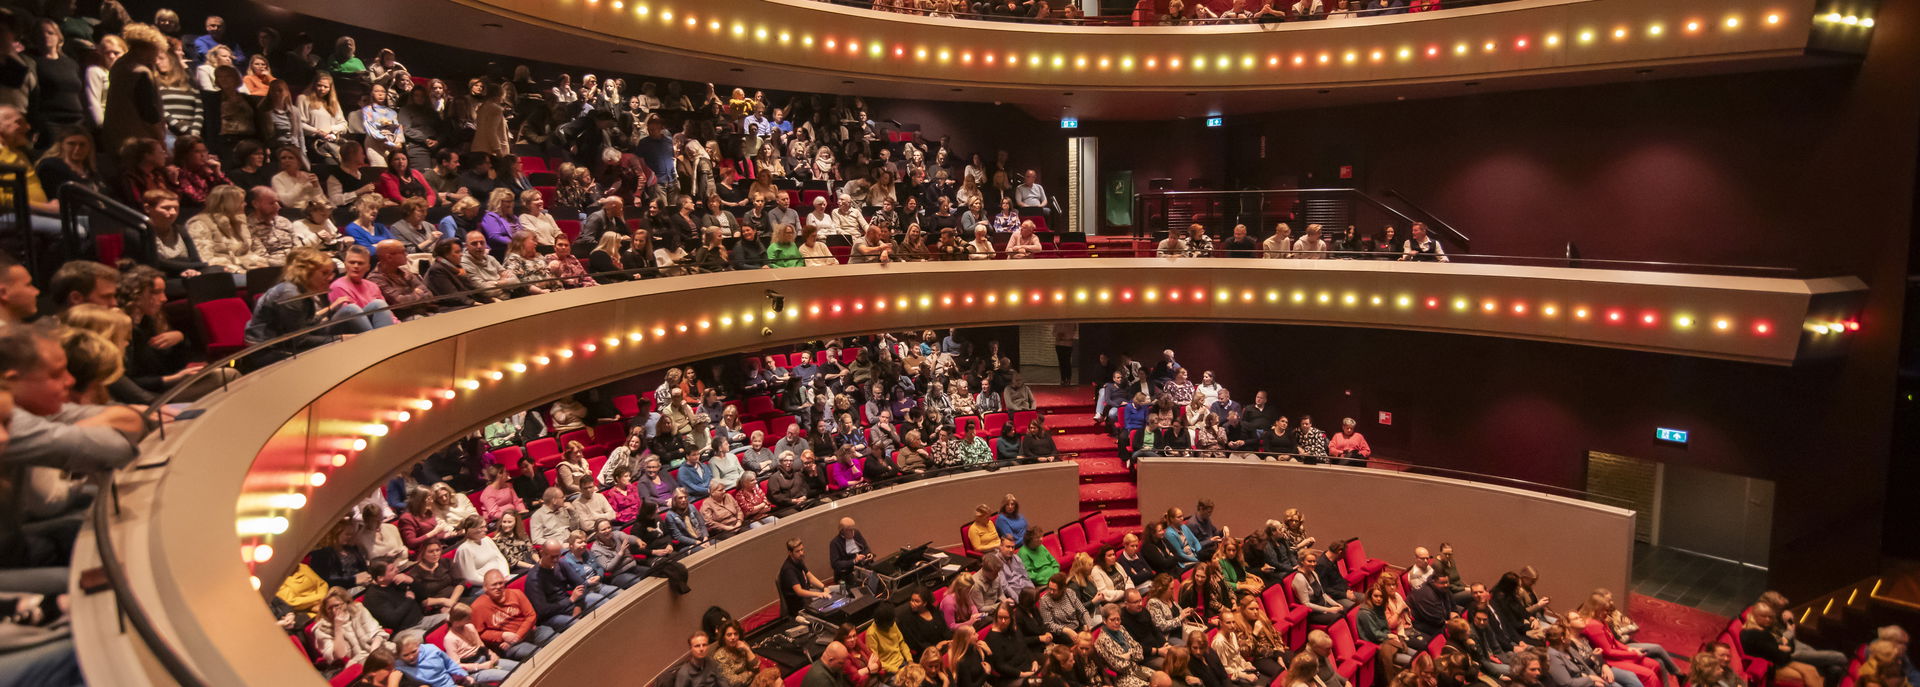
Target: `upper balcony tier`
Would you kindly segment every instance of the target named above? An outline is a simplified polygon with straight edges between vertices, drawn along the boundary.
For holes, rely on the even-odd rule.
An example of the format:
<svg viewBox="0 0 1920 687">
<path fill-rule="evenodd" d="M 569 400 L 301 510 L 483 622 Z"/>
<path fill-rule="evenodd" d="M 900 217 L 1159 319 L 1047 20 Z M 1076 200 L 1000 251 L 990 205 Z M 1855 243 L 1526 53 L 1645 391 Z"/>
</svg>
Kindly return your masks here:
<svg viewBox="0 0 1920 687">
<path fill-rule="evenodd" d="M 1085 26 L 928 17 L 808 0 L 423 0 L 405 3 L 341 3 L 322 0 L 278 0 L 289 9 L 360 26 L 508 55 L 607 70 L 765 87 L 899 97 L 1018 103 L 1051 116 L 1065 106 L 1081 117 L 1158 118 L 1197 109 L 1227 113 L 1454 94 L 1465 81 L 1497 90 L 1577 85 L 1643 77 L 1650 69 L 1660 76 L 1684 76 L 1803 66 L 1858 56 L 1874 30 L 1872 2 L 1840 7 L 1829 0 L 1523 0 L 1430 12 L 1286 23 L 1165 26 Z"/>
</svg>

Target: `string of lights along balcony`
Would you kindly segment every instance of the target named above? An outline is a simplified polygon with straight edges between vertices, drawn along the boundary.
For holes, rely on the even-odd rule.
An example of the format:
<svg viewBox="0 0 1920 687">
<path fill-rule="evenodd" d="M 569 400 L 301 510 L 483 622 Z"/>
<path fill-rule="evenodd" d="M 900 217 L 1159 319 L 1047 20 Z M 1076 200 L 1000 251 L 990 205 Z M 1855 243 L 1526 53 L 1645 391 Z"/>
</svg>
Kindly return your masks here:
<svg viewBox="0 0 1920 687">
<path fill-rule="evenodd" d="M 289 530 L 290 518 L 305 507 L 309 492 L 327 483 L 327 475 L 420 415 L 469 394 L 484 393 L 488 385 L 578 358 L 635 351 L 644 344 L 669 345 L 677 337 L 697 337 L 708 332 L 811 318 L 848 318 L 902 311 L 927 311 L 977 308 L 1050 309 L 1064 316 L 1096 317 L 1090 309 L 1105 309 L 1107 316 L 1146 315 L 1163 318 L 1181 308 L 1233 305 L 1314 311 L 1331 309 L 1366 310 L 1402 317 L 1440 313 L 1459 318 L 1532 318 L 1645 333 L 1648 337 L 1674 335 L 1773 337 L 1781 333 L 1775 322 L 1733 313 L 1698 312 L 1682 307 L 1646 307 L 1615 304 L 1531 300 L 1506 296 L 1369 292 L 1308 288 L 1149 285 L 1141 286 L 1090 286 L 1071 289 L 901 293 L 792 302 L 775 311 L 759 301 L 721 309 L 691 320 L 640 326 L 628 323 L 594 340 L 558 342 L 472 371 L 443 388 L 421 389 L 415 397 L 357 418 L 316 419 L 317 451 L 307 457 L 307 469 L 248 480 L 264 487 L 244 493 L 237 505 L 236 531 L 242 539 L 241 556 L 256 590 L 262 583 L 251 571 L 274 557 L 273 539 Z M 1862 329 L 1858 318 L 1810 319 L 1800 329 L 1820 337 L 1844 336 Z"/>
<path fill-rule="evenodd" d="M 1628 42 L 1696 38 L 1754 30 L 1775 30 L 1786 24 L 1782 11 L 1765 11 L 1754 14 L 1730 13 L 1581 27 L 1570 31 L 1552 30 L 1502 37 L 1456 37 L 1413 43 L 1231 55 L 1204 53 L 1132 53 L 1069 54 L 938 45 L 882 37 L 820 34 L 769 27 L 757 21 L 710 15 L 657 3 L 620 0 L 557 0 L 605 9 L 642 29 L 665 28 L 725 37 L 766 46 L 771 52 L 798 51 L 840 58 L 848 62 L 905 61 L 955 70 L 1014 69 L 1125 73 L 1138 70 L 1220 74 L 1365 65 L 1418 65 L 1424 60 L 1458 59 L 1503 52 L 1595 50 Z M 1876 23 L 1872 17 L 1826 11 L 1812 15 L 1814 25 L 1833 30 L 1872 29 Z"/>
</svg>

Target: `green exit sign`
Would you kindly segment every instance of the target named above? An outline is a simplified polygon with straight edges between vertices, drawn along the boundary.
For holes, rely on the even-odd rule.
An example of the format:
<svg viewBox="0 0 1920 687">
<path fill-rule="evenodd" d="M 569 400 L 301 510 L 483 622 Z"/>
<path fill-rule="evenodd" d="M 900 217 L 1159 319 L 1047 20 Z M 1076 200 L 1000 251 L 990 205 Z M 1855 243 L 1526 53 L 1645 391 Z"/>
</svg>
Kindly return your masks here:
<svg viewBox="0 0 1920 687">
<path fill-rule="evenodd" d="M 1684 430 L 1660 427 L 1656 427 L 1656 440 L 1663 442 L 1684 445 L 1688 443 L 1689 437 L 1689 432 Z"/>
</svg>

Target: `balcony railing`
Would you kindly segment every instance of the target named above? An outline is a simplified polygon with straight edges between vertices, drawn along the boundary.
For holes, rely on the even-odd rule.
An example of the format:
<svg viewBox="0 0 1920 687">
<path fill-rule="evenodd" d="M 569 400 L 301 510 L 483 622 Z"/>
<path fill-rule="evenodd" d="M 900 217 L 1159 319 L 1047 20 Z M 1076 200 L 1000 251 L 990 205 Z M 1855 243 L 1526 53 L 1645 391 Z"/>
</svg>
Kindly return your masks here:
<svg viewBox="0 0 1920 687">
<path fill-rule="evenodd" d="M 1183 13 L 1177 18 L 1163 11 L 1164 7 L 1152 0 L 1139 0 L 1126 15 L 1074 16 L 1067 11 L 1075 7 L 1074 0 L 1061 0 L 1061 7 L 1048 6 L 1048 11 L 1040 15 L 1038 0 L 1017 0 L 1011 8 L 1004 2 L 949 0 L 818 0 L 830 4 L 907 15 L 982 21 L 1109 27 L 1132 26 L 1192 26 L 1310 22 L 1318 21 L 1331 22 L 1414 13 L 1422 14 L 1465 7 L 1508 2 L 1513 0 L 1434 0 L 1411 3 L 1407 0 L 1392 0 L 1392 6 L 1381 8 L 1361 8 L 1362 2 L 1354 0 L 1352 9 L 1341 9 L 1338 2 L 1322 2 L 1322 12 L 1294 12 L 1290 0 L 1273 0 L 1269 5 L 1250 1 L 1240 9 L 1249 16 L 1227 16 L 1232 8 L 1215 10 L 1202 0 L 1186 3 Z"/>
</svg>

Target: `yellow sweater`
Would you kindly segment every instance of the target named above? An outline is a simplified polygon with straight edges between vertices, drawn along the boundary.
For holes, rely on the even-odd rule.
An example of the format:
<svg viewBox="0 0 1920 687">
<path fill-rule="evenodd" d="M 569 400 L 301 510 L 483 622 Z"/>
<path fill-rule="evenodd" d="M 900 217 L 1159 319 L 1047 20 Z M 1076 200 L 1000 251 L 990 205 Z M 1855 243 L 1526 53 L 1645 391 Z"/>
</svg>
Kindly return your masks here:
<svg viewBox="0 0 1920 687">
<path fill-rule="evenodd" d="M 285 579 L 276 592 L 276 596 L 297 610 L 310 614 L 317 612 L 321 602 L 330 590 L 329 585 L 307 565 L 303 563 Z"/>
<path fill-rule="evenodd" d="M 999 549 L 1001 541 L 997 528 L 991 522 L 985 525 L 975 522 L 968 526 L 967 534 L 970 545 L 977 552 L 991 552 Z"/>
</svg>

